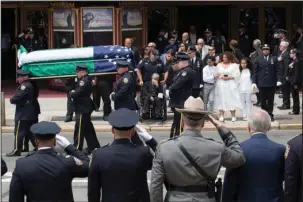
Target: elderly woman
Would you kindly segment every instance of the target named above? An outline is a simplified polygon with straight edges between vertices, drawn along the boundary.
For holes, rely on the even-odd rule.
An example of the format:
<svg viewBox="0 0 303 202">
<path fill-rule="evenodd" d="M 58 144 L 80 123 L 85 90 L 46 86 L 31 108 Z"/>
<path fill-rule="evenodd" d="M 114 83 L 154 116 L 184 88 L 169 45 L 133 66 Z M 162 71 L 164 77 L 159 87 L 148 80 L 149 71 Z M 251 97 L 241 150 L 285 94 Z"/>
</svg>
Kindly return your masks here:
<svg viewBox="0 0 303 202">
<path fill-rule="evenodd" d="M 232 51 L 232 52 L 236 58 L 238 60 L 235 62 L 239 63 L 240 61 L 244 56 L 244 55 L 238 47 L 238 41 L 234 40 L 231 40 L 229 46 Z"/>
<path fill-rule="evenodd" d="M 226 51 L 222 56 L 222 58 L 217 66 L 217 71 L 214 76 L 217 80 L 215 85 L 214 108 L 220 111 L 220 116 L 219 120 L 224 122 L 224 115 L 225 111 L 230 111 L 232 116 L 232 121 L 235 122 L 236 118 L 235 113 L 237 108 L 242 108 L 241 104 L 240 95 L 238 87 L 238 81 L 240 74 L 239 65 L 235 63 L 235 59 L 232 53 Z"/>
</svg>

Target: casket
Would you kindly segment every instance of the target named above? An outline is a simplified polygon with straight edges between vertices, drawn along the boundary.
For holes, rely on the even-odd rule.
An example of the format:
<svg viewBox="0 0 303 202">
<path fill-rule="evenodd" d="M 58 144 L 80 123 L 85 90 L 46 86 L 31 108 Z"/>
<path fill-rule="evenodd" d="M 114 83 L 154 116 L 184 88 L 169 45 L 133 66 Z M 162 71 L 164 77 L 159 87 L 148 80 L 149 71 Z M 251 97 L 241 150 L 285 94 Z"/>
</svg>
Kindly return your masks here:
<svg viewBox="0 0 303 202">
<path fill-rule="evenodd" d="M 130 68 L 134 67 L 134 63 L 133 56 L 132 52 L 127 48 L 121 46 L 113 45 L 107 46 L 98 46 L 78 48 L 54 49 L 35 51 L 28 53 L 24 47 L 20 46 L 18 53 L 18 64 L 21 69 L 29 71 L 32 77 L 41 78 L 61 78 L 68 77 L 76 75 L 76 65 L 84 65 L 88 66 L 89 72 L 92 75 L 99 75 L 111 73 L 116 73 L 116 62 L 122 60 L 130 62 Z"/>
</svg>

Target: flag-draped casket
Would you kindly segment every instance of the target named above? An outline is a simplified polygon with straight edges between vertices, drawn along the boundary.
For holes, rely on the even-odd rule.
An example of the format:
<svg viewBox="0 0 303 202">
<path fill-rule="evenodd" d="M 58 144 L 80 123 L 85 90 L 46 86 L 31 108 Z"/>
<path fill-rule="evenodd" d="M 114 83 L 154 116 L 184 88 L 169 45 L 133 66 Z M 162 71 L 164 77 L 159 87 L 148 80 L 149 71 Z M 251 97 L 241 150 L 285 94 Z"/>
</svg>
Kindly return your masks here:
<svg viewBox="0 0 303 202">
<path fill-rule="evenodd" d="M 58 49 L 54 49 L 35 51 L 28 54 L 26 50 L 22 45 L 18 52 L 19 63 L 19 67 L 30 72 L 32 77 L 52 77 L 70 75 L 75 75 L 76 69 L 76 65 L 84 65 L 88 66 L 89 73 L 95 73 L 116 72 L 116 62 L 122 60 L 130 62 L 130 67 L 134 67 L 134 63 L 133 56 L 132 52 L 127 48 L 120 46 L 98 46 L 79 48 Z"/>
</svg>

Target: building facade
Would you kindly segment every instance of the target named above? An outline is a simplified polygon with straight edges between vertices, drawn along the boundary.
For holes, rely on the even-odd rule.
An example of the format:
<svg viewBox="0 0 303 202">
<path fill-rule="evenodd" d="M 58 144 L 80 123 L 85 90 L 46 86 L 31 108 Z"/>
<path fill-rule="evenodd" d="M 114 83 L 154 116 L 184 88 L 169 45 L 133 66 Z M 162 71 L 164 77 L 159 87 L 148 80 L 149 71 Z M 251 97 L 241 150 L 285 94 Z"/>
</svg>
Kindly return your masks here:
<svg viewBox="0 0 303 202">
<path fill-rule="evenodd" d="M 158 2 L 149 1 L 147 2 L 138 1 L 109 2 L 105 1 L 101 2 L 30 2 L 18 1 L 20 2 L 1 2 L 2 20 L 2 42 L 4 36 L 9 36 L 12 42 L 23 30 L 29 27 L 33 28 L 39 39 L 45 43 L 48 48 L 65 48 L 73 44 L 79 47 L 114 44 L 122 45 L 125 37 L 135 37 L 135 45 L 140 48 L 149 41 L 155 40 L 157 34 L 161 28 L 176 29 L 180 32 L 188 31 L 189 25 L 194 25 L 197 27 L 198 35 L 203 35 L 204 29 L 209 28 L 220 31 L 229 40 L 238 38 L 238 26 L 241 22 L 246 25 L 251 38 L 258 38 L 268 43 L 272 39 L 273 30 L 277 28 L 283 28 L 289 30 L 288 39 L 294 34 L 293 25 L 298 24 L 302 25 L 302 20 L 303 2 L 251 2 L 247 1 L 243 2 L 212 1 L 182 2 Z M 15 56 L 16 51 L 5 49 L 2 44 L 2 53 L 14 55 L 6 58 L 10 60 L 16 60 Z"/>
</svg>

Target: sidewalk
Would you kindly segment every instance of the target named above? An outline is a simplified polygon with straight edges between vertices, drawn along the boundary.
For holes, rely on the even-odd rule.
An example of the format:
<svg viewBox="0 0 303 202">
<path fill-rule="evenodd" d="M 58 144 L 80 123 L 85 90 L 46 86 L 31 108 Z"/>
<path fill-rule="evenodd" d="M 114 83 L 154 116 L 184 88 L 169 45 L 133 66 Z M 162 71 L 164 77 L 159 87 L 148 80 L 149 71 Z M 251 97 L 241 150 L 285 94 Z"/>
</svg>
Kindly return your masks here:
<svg viewBox="0 0 303 202">
<path fill-rule="evenodd" d="M 57 123 L 62 128 L 62 132 L 73 132 L 75 121 L 66 123 L 64 122 L 66 111 L 66 98 L 58 97 L 60 98 L 39 98 L 42 113 L 39 117 L 39 121 L 53 121 Z M 280 110 L 276 108 L 282 104 L 282 99 L 278 98 L 278 94 L 275 97 L 275 105 L 274 110 L 275 120 L 272 124 L 272 129 L 302 129 L 302 114 L 291 116 L 287 114 L 292 110 Z M 168 120 L 163 123 L 163 125 L 161 121 L 146 121 L 142 123 L 147 130 L 154 131 L 169 131 L 171 127 L 173 115 L 168 109 Z M 15 106 L 10 104 L 9 100 L 7 97 L 5 100 L 6 118 L 6 126 L 2 126 L 2 133 L 12 133 L 14 130 L 14 121 Z M 229 128 L 233 130 L 247 130 L 247 122 L 242 120 L 240 110 L 237 110 L 236 116 L 238 120 L 235 122 L 231 122 L 231 117 L 229 112 L 226 115 L 225 125 Z M 93 112 L 92 117 L 92 121 L 94 125 L 97 132 L 111 132 L 111 126 L 106 122 L 102 120 L 102 110 L 99 112 Z M 214 128 L 212 124 L 207 121 L 204 130 L 213 130 Z M 302 102 L 302 97 L 300 94 L 301 104 Z M 253 106 L 253 110 L 258 108 Z"/>
</svg>

